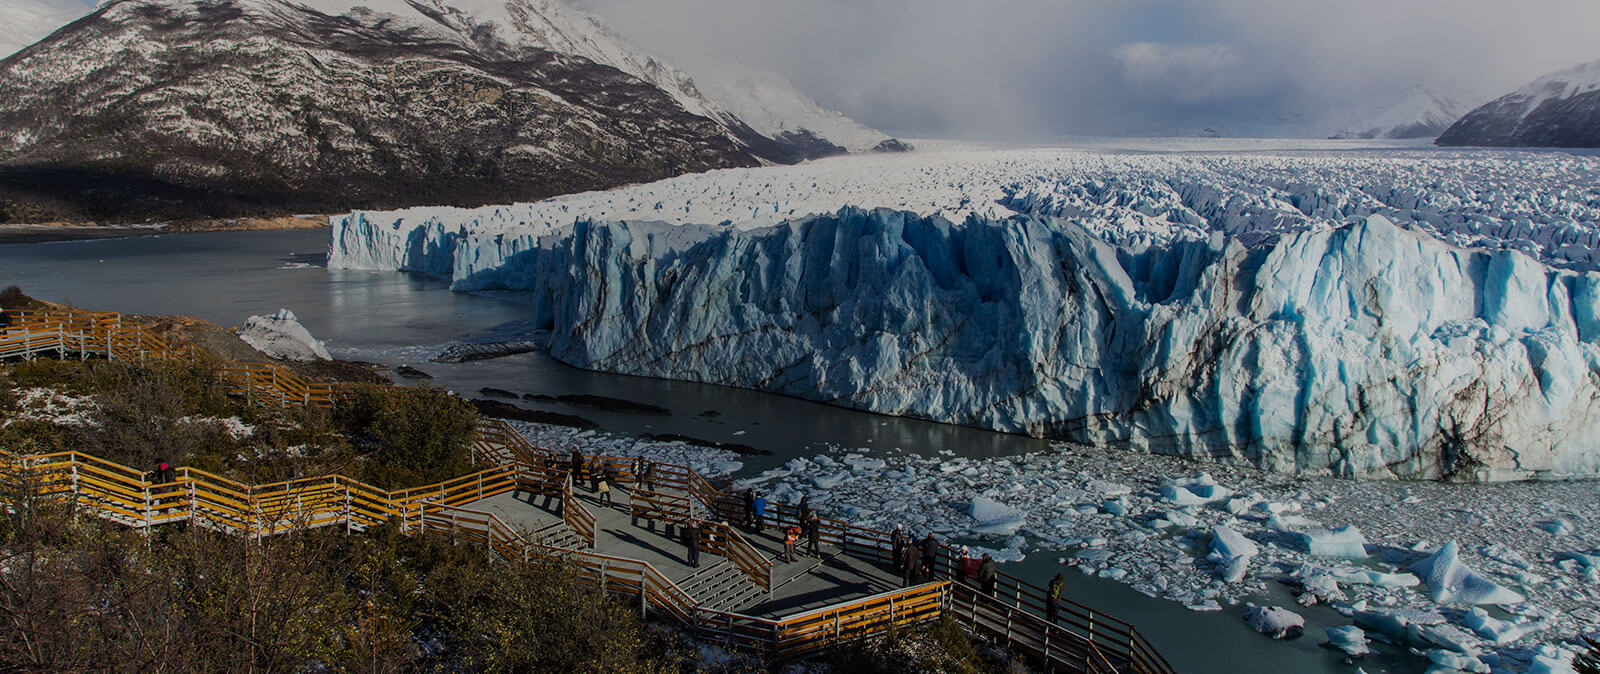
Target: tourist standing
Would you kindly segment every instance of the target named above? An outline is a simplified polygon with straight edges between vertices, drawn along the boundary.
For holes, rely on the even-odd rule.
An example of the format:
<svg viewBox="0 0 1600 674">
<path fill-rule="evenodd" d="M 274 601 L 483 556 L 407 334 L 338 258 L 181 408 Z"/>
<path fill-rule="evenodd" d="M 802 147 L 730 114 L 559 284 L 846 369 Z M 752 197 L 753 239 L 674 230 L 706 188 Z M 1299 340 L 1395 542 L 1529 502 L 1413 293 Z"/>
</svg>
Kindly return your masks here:
<svg viewBox="0 0 1600 674">
<path fill-rule="evenodd" d="M 926 536 L 921 542 L 921 548 L 920 553 L 926 576 L 931 578 L 937 570 L 938 555 L 940 547 L 939 542 L 932 531 L 929 531 Z"/>
<path fill-rule="evenodd" d="M 611 485 L 614 480 L 614 475 L 611 467 L 606 467 L 601 471 L 596 484 L 596 489 L 600 502 L 609 506 L 613 504 L 611 493 Z"/>
<path fill-rule="evenodd" d="M 914 546 L 906 546 L 904 553 L 903 575 L 904 581 L 904 586 L 909 587 L 918 584 L 921 573 L 921 566 L 919 558 L 919 550 Z"/>
<path fill-rule="evenodd" d="M 896 572 L 904 573 L 904 551 L 909 545 L 908 537 L 904 532 L 904 524 L 896 524 L 894 529 L 891 534 L 892 562 L 895 566 Z"/>
<path fill-rule="evenodd" d="M 800 535 L 800 529 L 796 526 L 790 525 L 784 529 L 784 558 L 786 563 L 793 563 L 795 559 L 794 547 L 798 540 Z"/>
<path fill-rule="evenodd" d="M 747 488 L 743 493 L 743 504 L 744 508 L 742 526 L 748 530 L 754 531 L 754 501 L 755 497 L 753 488 Z"/>
<path fill-rule="evenodd" d="M 995 595 L 998 574 L 996 563 L 989 553 L 982 554 L 982 561 L 979 568 L 979 581 L 981 586 L 982 592 L 992 597 Z"/>
<path fill-rule="evenodd" d="M 570 466 L 570 477 L 575 487 L 580 484 L 583 477 L 583 471 L 584 463 L 582 455 L 576 447 L 571 449 Z"/>
<path fill-rule="evenodd" d="M 687 549 L 687 558 L 688 564 L 692 567 L 699 567 L 701 526 L 699 521 L 695 519 L 691 519 L 685 528 L 684 533 L 685 541 Z"/>
<path fill-rule="evenodd" d="M 960 565 L 955 574 L 958 580 L 965 579 L 969 581 L 977 581 L 980 567 L 980 560 L 971 556 L 969 548 L 966 546 L 961 547 L 960 561 Z"/>
<path fill-rule="evenodd" d="M 1064 573 L 1057 573 L 1048 585 L 1045 601 L 1046 617 L 1048 622 L 1056 623 L 1059 614 L 1060 598 L 1064 588 Z"/>
<path fill-rule="evenodd" d="M 814 557 L 820 557 L 819 545 L 820 531 L 820 515 L 815 511 L 807 508 L 803 524 L 807 538 L 807 544 L 808 554 Z"/>
<path fill-rule="evenodd" d="M 757 493 L 752 501 L 753 525 L 754 532 L 759 533 L 764 529 L 764 519 L 767 508 L 767 501 L 761 494 Z"/>
</svg>

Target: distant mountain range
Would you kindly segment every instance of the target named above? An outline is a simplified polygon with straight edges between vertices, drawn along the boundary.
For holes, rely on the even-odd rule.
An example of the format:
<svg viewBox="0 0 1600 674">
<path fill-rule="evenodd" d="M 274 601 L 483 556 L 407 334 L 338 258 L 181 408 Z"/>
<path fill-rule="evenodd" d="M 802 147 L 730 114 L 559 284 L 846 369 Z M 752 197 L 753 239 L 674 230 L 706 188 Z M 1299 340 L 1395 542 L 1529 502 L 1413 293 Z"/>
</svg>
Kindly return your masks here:
<svg viewBox="0 0 1600 674">
<path fill-rule="evenodd" d="M 1336 139 L 1428 139 L 1435 138 L 1470 109 L 1473 104 L 1482 99 L 1469 94 L 1447 92 L 1420 85 L 1374 105 L 1331 116 L 1325 126 L 1340 125 L 1339 129 L 1329 135 Z"/>
<path fill-rule="evenodd" d="M 160 219 L 442 204 L 470 205 L 525 200 L 725 167 L 797 161 L 853 149 L 899 149 L 892 139 L 815 105 L 792 88 L 757 101 L 737 100 L 767 134 L 701 93 L 689 75 L 634 49 L 593 17 L 559 0 L 313 0 L 118 0 L 0 61 L 0 221 L 55 219 Z"/>
<path fill-rule="evenodd" d="M 1600 147 L 1600 61 L 1594 61 L 1544 76 L 1510 93 L 1471 111 L 1448 128 L 1436 141 L 1441 146 L 1491 146 Z"/>
</svg>

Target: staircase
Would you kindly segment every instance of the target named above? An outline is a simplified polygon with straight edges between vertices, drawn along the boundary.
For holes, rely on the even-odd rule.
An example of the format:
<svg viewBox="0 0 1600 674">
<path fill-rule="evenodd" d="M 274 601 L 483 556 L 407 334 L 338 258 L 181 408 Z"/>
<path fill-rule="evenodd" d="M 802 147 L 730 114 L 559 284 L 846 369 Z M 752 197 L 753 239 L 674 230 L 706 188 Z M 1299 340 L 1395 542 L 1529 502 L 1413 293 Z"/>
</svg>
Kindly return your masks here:
<svg viewBox="0 0 1600 674">
<path fill-rule="evenodd" d="M 587 543 L 563 521 L 558 520 L 537 530 L 532 533 L 532 541 L 542 545 L 569 550 L 583 549 L 588 547 Z"/>
<path fill-rule="evenodd" d="M 725 559 L 718 559 L 714 563 L 699 570 L 679 584 L 701 607 L 717 611 L 736 612 L 758 602 L 766 593 L 741 570 Z"/>
</svg>

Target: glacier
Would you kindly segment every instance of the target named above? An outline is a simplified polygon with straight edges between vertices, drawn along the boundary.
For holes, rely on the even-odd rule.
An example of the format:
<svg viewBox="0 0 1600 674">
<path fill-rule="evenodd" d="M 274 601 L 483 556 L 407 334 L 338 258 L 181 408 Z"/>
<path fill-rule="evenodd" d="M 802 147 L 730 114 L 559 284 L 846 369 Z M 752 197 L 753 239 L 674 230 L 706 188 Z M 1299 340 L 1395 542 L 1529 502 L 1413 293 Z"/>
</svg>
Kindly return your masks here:
<svg viewBox="0 0 1600 674">
<path fill-rule="evenodd" d="M 1600 229 L 1594 158 L 1559 155 L 1420 152 L 1370 156 L 1225 153 L 1173 156 L 1051 151 L 1004 151 L 812 162 L 801 166 L 724 171 L 516 206 L 353 213 L 333 219 L 332 268 L 406 270 L 451 277 L 456 291 L 524 290 L 553 357 L 588 369 L 744 387 L 866 410 L 1046 437 L 1251 465 L 1275 471 L 1360 477 L 1483 481 L 1600 475 L 1600 388 Z"/>
</svg>

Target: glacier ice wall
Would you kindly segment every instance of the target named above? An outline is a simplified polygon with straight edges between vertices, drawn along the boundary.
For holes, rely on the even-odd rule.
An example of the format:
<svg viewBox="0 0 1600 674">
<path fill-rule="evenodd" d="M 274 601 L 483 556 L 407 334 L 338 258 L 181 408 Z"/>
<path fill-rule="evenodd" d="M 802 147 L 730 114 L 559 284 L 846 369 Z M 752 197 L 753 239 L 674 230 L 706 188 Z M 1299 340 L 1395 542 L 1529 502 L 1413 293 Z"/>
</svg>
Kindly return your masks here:
<svg viewBox="0 0 1600 674">
<path fill-rule="evenodd" d="M 537 324 L 552 331 L 552 355 L 589 369 L 746 387 L 867 410 L 1021 433 L 1250 464 L 1277 471 L 1376 477 L 1490 480 L 1599 474 L 1600 274 L 1553 269 L 1515 250 L 1466 250 L 1373 216 L 1349 224 L 1264 237 L 1251 247 L 1220 234 L 1156 244 L 1115 248 L 1079 221 L 1036 212 L 1003 218 L 970 216 L 961 223 L 905 211 L 847 209 L 757 229 L 581 220 L 528 233 L 476 233 L 434 217 L 411 223 L 358 213 L 335 220 L 332 265 L 449 274 L 457 290 L 530 290 Z"/>
</svg>

